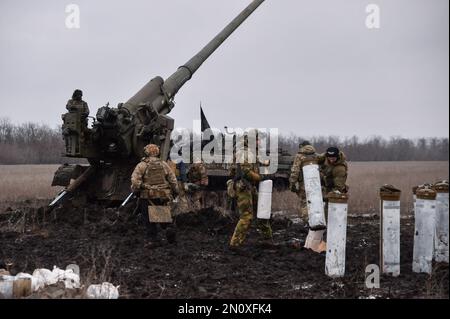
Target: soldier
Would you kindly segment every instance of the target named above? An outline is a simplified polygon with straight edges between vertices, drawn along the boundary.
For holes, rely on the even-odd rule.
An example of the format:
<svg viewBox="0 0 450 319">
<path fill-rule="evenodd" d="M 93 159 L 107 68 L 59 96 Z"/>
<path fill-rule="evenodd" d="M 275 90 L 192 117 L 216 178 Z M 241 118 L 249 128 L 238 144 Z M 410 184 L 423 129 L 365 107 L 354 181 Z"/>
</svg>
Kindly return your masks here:
<svg viewBox="0 0 450 319">
<path fill-rule="evenodd" d="M 305 160 L 317 159 L 318 155 L 315 149 L 309 141 L 303 141 L 299 146 L 299 151 L 295 157 L 291 170 L 289 181 L 289 186 L 290 190 L 298 195 L 300 202 L 300 217 L 304 220 L 308 220 L 308 213 L 306 196 L 302 168 Z"/>
<path fill-rule="evenodd" d="M 177 180 L 182 184 L 186 183 L 187 181 L 186 165 L 182 160 L 176 164 Z"/>
<path fill-rule="evenodd" d="M 205 204 L 205 197 L 204 190 L 208 184 L 208 177 L 206 168 L 203 162 L 199 158 L 195 158 L 193 164 L 191 165 L 187 174 L 188 184 L 186 184 L 188 189 L 186 190 L 192 195 L 190 195 L 195 208 L 197 210 L 204 208 Z"/>
<path fill-rule="evenodd" d="M 329 147 L 324 154 L 318 155 L 318 162 L 320 170 L 322 190 L 324 194 L 325 210 L 325 214 L 328 215 L 328 200 L 327 195 L 331 192 L 337 191 L 345 194 L 348 190 L 346 183 L 347 175 L 347 165 L 344 153 L 340 151 L 337 147 Z M 325 230 L 320 230 L 314 231 L 310 230 L 306 240 L 305 247 L 313 250 L 317 252 L 322 252 L 326 250 L 326 243 L 323 239 L 323 237 Z"/>
<path fill-rule="evenodd" d="M 68 102 L 66 106 L 66 109 L 71 113 L 80 113 L 86 119 L 90 112 L 89 110 L 88 105 L 85 101 L 82 100 L 82 96 L 83 94 L 81 90 L 77 89 L 73 92 L 72 98 Z"/>
<path fill-rule="evenodd" d="M 336 147 L 329 147 L 324 154 L 321 154 L 319 161 L 322 183 L 326 195 L 327 193 L 334 191 L 338 191 L 342 193 L 348 193 L 348 186 L 346 185 L 348 166 L 344 153 Z"/>
<path fill-rule="evenodd" d="M 158 156 L 160 151 L 158 146 L 154 144 L 149 144 L 144 149 L 145 156 L 133 171 L 131 179 L 131 189 L 135 192 L 140 192 L 139 208 L 141 215 L 146 226 L 147 241 L 146 246 L 154 246 L 158 245 L 158 224 L 162 228 L 166 228 L 166 238 L 169 243 L 176 243 L 176 234 L 172 224 L 163 223 L 156 223 L 150 222 L 149 218 L 148 209 L 149 205 L 160 206 L 169 206 L 174 197 L 178 196 L 179 190 L 175 174 L 166 162 L 161 160 Z"/>
<path fill-rule="evenodd" d="M 168 159 L 167 163 L 170 167 L 176 176 L 177 180 L 179 183 L 180 191 L 182 186 L 184 187 L 184 183 L 186 183 L 187 182 L 186 165 L 182 160 L 177 163 L 172 160 Z"/>
<path fill-rule="evenodd" d="M 327 195 L 332 192 L 348 193 L 348 186 L 346 185 L 348 166 L 344 153 L 336 147 L 329 147 L 324 154 L 319 155 L 319 161 L 321 180 L 322 187 L 324 196 L 323 196 L 325 204 L 325 214 L 329 213 L 328 212 L 328 200 Z"/>
<path fill-rule="evenodd" d="M 66 107 L 68 113 L 61 115 L 64 123 L 62 127 L 67 153 L 78 154 L 80 153 L 81 145 L 87 140 L 89 135 L 87 118 L 89 114 L 89 109 L 87 103 L 82 100 L 83 91 L 77 89 L 73 92 L 72 99 L 68 100 Z"/>
<path fill-rule="evenodd" d="M 230 247 L 235 248 L 242 245 L 248 232 L 252 221 L 256 212 L 257 202 L 257 191 L 256 186 L 261 180 L 261 176 L 259 170 L 257 158 L 248 147 L 248 140 L 251 132 L 248 132 L 244 138 L 244 149 L 236 152 L 236 161 L 230 170 L 230 174 L 234 182 L 235 195 L 238 209 L 240 214 L 240 218 L 236 226 L 230 242 Z M 257 226 L 265 240 L 266 244 L 272 244 L 272 231 L 269 220 L 263 220 L 257 219 Z M 255 135 L 257 140 L 256 145 L 258 142 L 257 131 Z"/>
<path fill-rule="evenodd" d="M 188 203 L 185 191 L 185 184 L 187 183 L 186 164 L 182 160 L 177 163 L 169 159 L 167 162 L 172 170 L 175 174 L 177 179 L 179 191 L 180 191 L 178 198 L 177 204 L 175 208 L 175 213 L 179 214 L 179 213 L 188 211 Z"/>
</svg>

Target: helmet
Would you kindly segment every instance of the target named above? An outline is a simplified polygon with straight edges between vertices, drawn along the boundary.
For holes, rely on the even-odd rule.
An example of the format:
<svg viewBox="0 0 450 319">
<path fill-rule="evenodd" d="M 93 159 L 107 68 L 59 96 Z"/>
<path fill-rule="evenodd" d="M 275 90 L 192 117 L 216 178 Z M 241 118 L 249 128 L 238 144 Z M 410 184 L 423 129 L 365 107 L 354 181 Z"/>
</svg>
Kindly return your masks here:
<svg viewBox="0 0 450 319">
<path fill-rule="evenodd" d="M 339 156 L 340 151 L 339 150 L 337 147 L 329 147 L 326 151 L 326 157 L 334 157 L 338 158 Z"/>
<path fill-rule="evenodd" d="M 311 144 L 308 140 L 304 140 L 303 142 L 299 144 L 299 148 L 301 148 L 308 145 L 312 145 Z"/>
<path fill-rule="evenodd" d="M 81 90 L 79 89 L 77 89 L 73 92 L 72 99 L 77 100 L 81 100 L 83 94 Z"/>
<path fill-rule="evenodd" d="M 159 155 L 160 151 L 159 146 L 158 146 L 155 144 L 148 144 L 148 145 L 144 147 L 144 154 L 147 156 L 153 157 L 157 157 Z"/>
</svg>

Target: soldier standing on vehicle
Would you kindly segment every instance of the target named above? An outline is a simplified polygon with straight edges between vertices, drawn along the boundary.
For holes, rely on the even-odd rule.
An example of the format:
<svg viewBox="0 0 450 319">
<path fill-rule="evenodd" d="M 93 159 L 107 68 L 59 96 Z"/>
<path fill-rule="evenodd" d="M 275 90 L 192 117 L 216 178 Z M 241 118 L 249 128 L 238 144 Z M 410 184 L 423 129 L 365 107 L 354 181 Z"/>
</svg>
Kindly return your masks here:
<svg viewBox="0 0 450 319">
<path fill-rule="evenodd" d="M 147 241 L 146 246 L 156 246 L 159 244 L 158 235 L 158 226 L 166 230 L 166 238 L 169 243 L 176 243 L 176 234 L 172 223 L 162 223 L 150 220 L 150 210 L 149 206 L 154 206 L 170 208 L 170 205 L 174 197 L 178 196 L 179 190 L 176 176 L 167 163 L 159 158 L 160 151 L 158 146 L 154 144 L 149 144 L 144 149 L 145 156 L 133 171 L 131 179 L 131 190 L 140 193 L 139 208 L 143 221 L 146 226 Z M 170 209 L 166 210 L 161 210 L 162 213 L 168 211 L 170 215 Z M 168 216 L 160 216 L 163 218 Z"/>
<path fill-rule="evenodd" d="M 230 242 L 230 247 L 235 248 L 242 245 L 250 228 L 257 206 L 257 186 L 261 179 L 259 171 L 257 156 L 249 148 L 249 138 L 256 138 L 256 145 L 258 145 L 258 133 L 255 129 L 256 132 L 250 131 L 244 135 L 244 147 L 236 152 L 236 161 L 233 165 L 230 171 L 230 175 L 232 179 L 238 209 L 240 214 L 240 218 L 236 226 Z M 272 235 L 272 231 L 269 220 L 257 219 L 257 226 L 263 237 L 266 244 L 273 245 Z"/>
<path fill-rule="evenodd" d="M 289 186 L 290 190 L 298 195 L 300 203 L 300 216 L 304 221 L 308 221 L 308 212 L 304 181 L 302 168 L 306 160 L 317 159 L 318 154 L 317 154 L 315 149 L 309 141 L 303 141 L 299 146 L 299 150 L 294 160 L 293 164 L 291 168 L 291 172 L 289 180 Z"/>
<path fill-rule="evenodd" d="M 89 134 L 87 129 L 88 125 L 89 108 L 86 102 L 81 99 L 83 94 L 81 90 L 77 89 L 73 92 L 72 99 L 68 100 L 66 107 L 68 113 L 61 115 L 64 122 L 62 129 L 66 146 L 66 152 L 71 153 L 79 153 L 81 146 L 84 142 L 86 138 L 86 134 Z"/>
<path fill-rule="evenodd" d="M 88 106 L 88 104 L 84 101 L 82 99 L 83 94 L 81 90 L 77 89 L 73 92 L 72 98 L 68 102 L 66 106 L 66 109 L 71 113 L 79 113 L 85 118 L 87 118 L 90 112 Z"/>
</svg>

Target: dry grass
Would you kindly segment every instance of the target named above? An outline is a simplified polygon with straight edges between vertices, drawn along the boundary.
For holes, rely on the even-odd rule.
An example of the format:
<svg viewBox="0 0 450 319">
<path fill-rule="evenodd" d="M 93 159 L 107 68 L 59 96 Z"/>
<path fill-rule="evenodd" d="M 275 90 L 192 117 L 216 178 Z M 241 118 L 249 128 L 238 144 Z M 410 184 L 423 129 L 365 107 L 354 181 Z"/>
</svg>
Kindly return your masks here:
<svg viewBox="0 0 450 319">
<path fill-rule="evenodd" d="M 449 173 L 448 162 L 352 162 L 349 166 L 349 176 L 348 183 L 350 187 L 349 213 L 377 213 L 379 204 L 378 193 L 379 187 L 384 184 L 392 184 L 402 190 L 402 212 L 406 214 L 410 213 L 412 205 L 412 198 L 411 187 L 427 182 L 434 182 L 440 179 L 448 179 Z M 0 165 L 0 201 L 16 201 L 30 199 L 49 199 L 54 197 L 60 188 L 50 186 L 55 171 L 59 165 L 22 165 L 4 166 Z M 289 191 L 276 193 L 273 204 L 273 210 L 292 211 L 297 211 L 297 196 Z"/>
<path fill-rule="evenodd" d="M 59 165 L 0 165 L 0 201 L 17 201 L 31 199 L 48 199 L 54 197 L 59 192 L 60 188 L 58 187 L 51 187 L 54 172 L 56 171 Z"/>
<path fill-rule="evenodd" d="M 402 214 L 410 214 L 412 207 L 412 187 L 416 185 L 428 182 L 432 183 L 444 179 L 448 179 L 449 173 L 448 162 L 441 162 L 355 162 L 349 163 L 349 169 L 348 184 L 350 188 L 349 211 L 350 214 L 364 213 L 377 213 L 379 210 L 379 204 L 378 189 L 384 184 L 392 184 L 402 190 L 401 200 Z M 287 211 L 298 211 L 296 194 L 288 192 L 277 193 L 274 199 L 273 206 L 274 210 Z"/>
<path fill-rule="evenodd" d="M 350 188 L 349 211 L 351 213 L 368 212 L 366 213 L 378 212 L 379 208 L 379 198 L 378 193 L 379 187 L 385 184 L 391 184 L 402 190 L 401 200 L 402 214 L 408 214 L 412 212 L 412 187 L 424 183 L 433 183 L 439 180 L 446 179 L 448 180 L 449 172 L 448 162 L 355 162 L 350 164 L 348 183 Z"/>
</svg>

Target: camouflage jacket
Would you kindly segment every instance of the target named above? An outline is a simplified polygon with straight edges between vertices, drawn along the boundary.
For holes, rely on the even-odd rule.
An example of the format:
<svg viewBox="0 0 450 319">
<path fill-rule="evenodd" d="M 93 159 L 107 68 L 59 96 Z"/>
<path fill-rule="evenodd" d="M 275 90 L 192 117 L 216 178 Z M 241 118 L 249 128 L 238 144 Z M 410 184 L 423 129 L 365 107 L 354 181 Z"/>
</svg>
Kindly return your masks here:
<svg viewBox="0 0 450 319">
<path fill-rule="evenodd" d="M 237 181 L 235 186 L 237 191 L 241 191 L 248 190 L 256 191 L 255 186 L 259 183 L 261 179 L 261 175 L 259 173 L 259 169 L 256 158 L 251 151 L 238 151 L 236 155 L 236 162 L 231 166 L 230 171 L 230 177 Z"/>
<path fill-rule="evenodd" d="M 141 161 L 135 168 L 131 177 L 131 189 L 134 191 L 140 191 L 141 195 L 141 198 L 150 198 L 159 197 L 163 193 L 169 196 L 171 192 L 177 195 L 179 191 L 177 180 L 175 174 L 167 163 L 156 157 L 144 157 Z"/>
<path fill-rule="evenodd" d="M 317 157 L 318 156 L 314 147 L 310 145 L 306 145 L 306 146 L 301 147 L 299 151 L 295 157 L 293 164 L 291 168 L 291 172 L 289 180 L 290 185 L 297 183 L 297 182 L 302 183 L 303 181 L 303 173 L 302 168 L 305 160 L 310 159 L 316 159 Z"/>
<path fill-rule="evenodd" d="M 166 162 L 172 171 L 175 175 L 177 177 L 178 177 L 177 172 L 176 163 L 171 160 L 167 160 Z"/>
<path fill-rule="evenodd" d="M 347 165 L 345 154 L 341 151 L 337 162 L 333 164 L 330 163 L 324 154 L 320 154 L 319 157 L 320 172 L 322 183 L 326 189 L 326 192 L 337 191 L 344 193 L 348 191 L 348 187 L 346 184 L 348 169 L 348 163 Z"/>
<path fill-rule="evenodd" d="M 67 102 L 66 109 L 71 113 L 80 113 L 83 115 L 88 116 L 90 111 L 89 112 L 88 104 L 84 101 L 76 101 L 72 99 L 71 99 Z"/>
<path fill-rule="evenodd" d="M 201 163 L 193 163 L 189 169 L 187 176 L 190 183 L 192 183 L 203 186 L 207 186 L 208 184 L 208 177 L 206 168 L 204 164 L 200 162 Z"/>
</svg>

